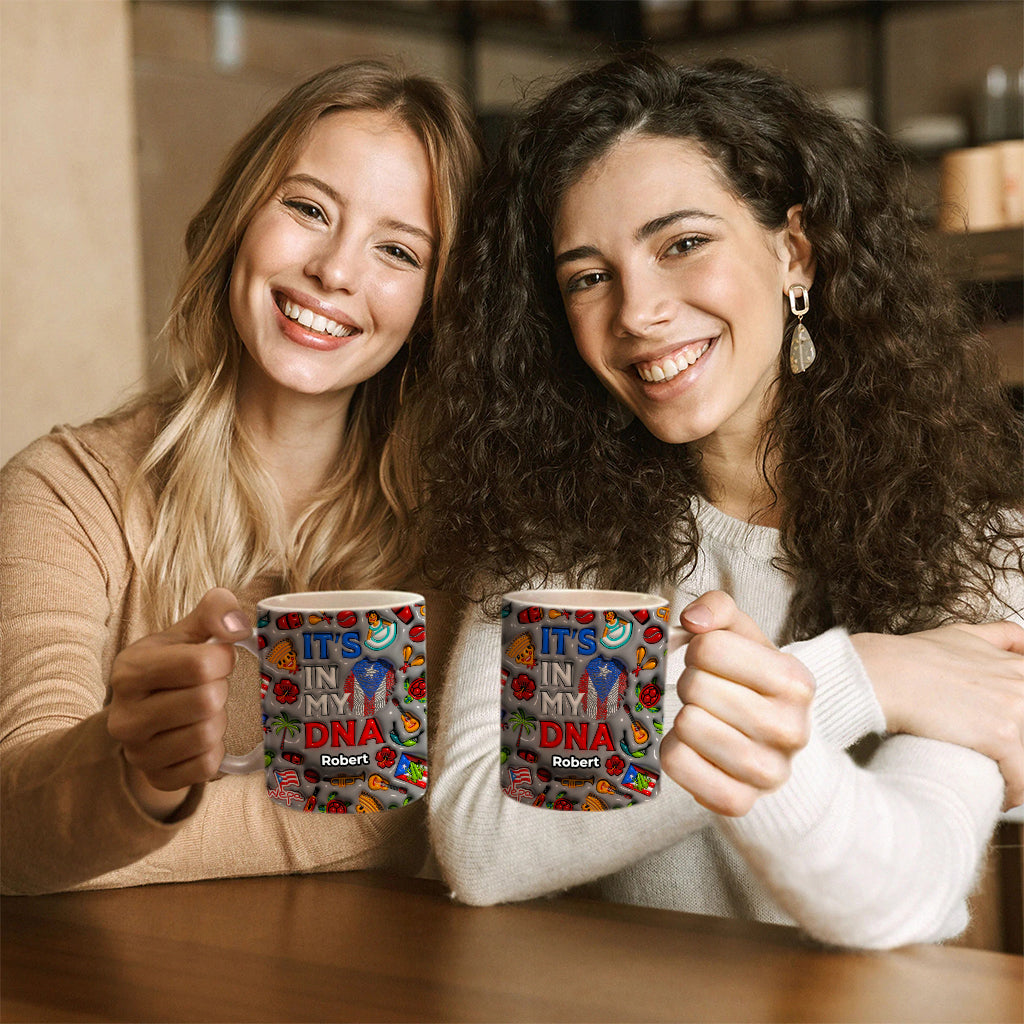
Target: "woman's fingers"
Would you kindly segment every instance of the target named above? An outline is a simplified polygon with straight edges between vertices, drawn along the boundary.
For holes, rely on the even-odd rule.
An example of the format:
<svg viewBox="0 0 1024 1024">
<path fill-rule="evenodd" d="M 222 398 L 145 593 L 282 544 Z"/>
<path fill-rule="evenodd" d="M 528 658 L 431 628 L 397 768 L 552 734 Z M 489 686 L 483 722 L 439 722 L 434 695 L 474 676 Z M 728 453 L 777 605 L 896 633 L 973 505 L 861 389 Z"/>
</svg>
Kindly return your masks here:
<svg viewBox="0 0 1024 1024">
<path fill-rule="evenodd" d="M 113 737 L 134 746 L 145 743 L 162 733 L 195 724 L 220 715 L 225 707 L 228 693 L 228 682 L 222 678 L 191 687 L 156 691 L 145 700 L 120 701 L 111 706 L 108 716 L 108 730 Z"/>
<path fill-rule="evenodd" d="M 129 761 L 130 765 L 142 772 L 146 782 L 156 790 L 171 792 L 185 790 L 195 784 L 209 780 L 215 776 L 224 754 L 223 742 L 206 747 L 197 747 L 193 736 L 184 735 L 180 739 L 180 750 L 185 753 L 185 758 L 168 764 L 161 764 L 144 767 Z"/>
<path fill-rule="evenodd" d="M 813 698 L 813 688 L 808 677 L 798 686 L 793 686 L 791 693 L 766 695 L 736 679 L 687 666 L 680 679 L 679 692 L 685 709 L 696 708 L 726 724 L 753 742 L 791 753 L 801 749 L 808 741 L 810 729 L 809 709 Z"/>
<path fill-rule="evenodd" d="M 223 755 L 223 739 L 226 728 L 227 679 L 234 666 L 236 653 L 229 641 L 250 635 L 251 629 L 232 592 L 217 587 L 207 593 L 189 614 L 165 631 L 146 637 L 122 651 L 115 660 L 111 672 L 111 697 L 107 726 L 110 735 L 121 743 L 126 761 L 157 790 L 177 789 L 215 776 Z"/>
<path fill-rule="evenodd" d="M 680 620 L 682 627 L 694 635 L 709 633 L 716 630 L 726 630 L 768 647 L 774 647 L 753 620 L 739 609 L 732 597 L 722 591 L 709 591 L 691 602 L 680 614 Z"/>
<path fill-rule="evenodd" d="M 111 675 L 111 685 L 123 700 L 145 699 L 158 691 L 185 689 L 227 678 L 233 670 L 236 658 L 236 650 L 231 644 L 183 643 L 168 644 L 154 637 L 148 637 L 122 651 L 115 661 Z"/>
<path fill-rule="evenodd" d="M 172 643 L 203 643 L 212 638 L 230 642 L 248 636 L 252 630 L 249 621 L 241 610 L 233 593 L 225 588 L 214 588 L 207 592 L 191 612 L 160 635 Z"/>
<path fill-rule="evenodd" d="M 1005 808 L 1024 803 L 1024 654 L 1024 630 L 1016 623 L 1003 621 L 977 625 L 957 623 L 910 635 L 856 634 L 850 638 L 870 678 L 890 732 L 901 732 L 969 747 L 997 761 L 1005 782 Z"/>
<path fill-rule="evenodd" d="M 728 630 L 717 630 L 693 638 L 686 647 L 685 662 L 687 668 L 704 671 L 732 681 L 764 695 L 809 704 L 814 692 L 813 681 L 807 669 L 793 656 Z"/>
<path fill-rule="evenodd" d="M 755 739 L 697 705 L 687 705 L 678 713 L 671 731 L 681 743 L 734 779 L 761 792 L 770 792 L 778 788 L 789 777 L 789 765 L 793 748 Z"/>
<path fill-rule="evenodd" d="M 954 627 L 981 639 L 1005 652 L 1024 656 L 1024 627 L 1016 623 L 1006 620 L 980 624 L 971 624 L 959 623 Z"/>
<path fill-rule="evenodd" d="M 732 599 L 720 592 L 710 592 L 697 599 L 681 613 L 681 623 L 693 634 L 686 649 L 684 670 L 677 684 L 683 707 L 661 745 L 661 758 L 664 771 L 705 806 L 719 813 L 733 816 L 747 813 L 759 797 L 778 788 L 789 778 L 793 756 L 806 745 L 810 734 L 810 710 L 815 684 L 808 670 L 798 660 L 774 647 L 749 616 L 739 610 Z"/>
<path fill-rule="evenodd" d="M 660 757 L 663 769 L 675 782 L 690 793 L 698 803 L 718 814 L 733 817 L 742 816 L 750 810 L 763 791 L 731 775 L 713 762 L 706 759 L 693 747 L 685 743 L 673 730 L 666 735 L 661 744 Z"/>
</svg>

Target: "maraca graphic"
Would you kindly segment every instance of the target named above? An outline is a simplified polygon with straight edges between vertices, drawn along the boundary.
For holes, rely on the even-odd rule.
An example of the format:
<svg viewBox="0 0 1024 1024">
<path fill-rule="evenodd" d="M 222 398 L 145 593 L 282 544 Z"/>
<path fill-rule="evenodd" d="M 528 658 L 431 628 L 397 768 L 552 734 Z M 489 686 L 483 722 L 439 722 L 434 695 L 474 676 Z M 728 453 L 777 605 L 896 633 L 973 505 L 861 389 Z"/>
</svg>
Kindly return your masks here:
<svg viewBox="0 0 1024 1024">
<path fill-rule="evenodd" d="M 658 661 L 656 657 L 652 657 L 644 661 L 648 650 L 642 645 L 637 648 L 636 667 L 633 671 L 634 676 L 639 676 L 640 672 L 647 670 L 657 668 Z"/>
<path fill-rule="evenodd" d="M 413 658 L 413 648 L 408 645 L 403 646 L 403 663 L 401 666 L 401 671 L 406 672 L 412 667 L 421 666 L 425 661 L 425 657 L 421 654 L 417 655 Z"/>
</svg>

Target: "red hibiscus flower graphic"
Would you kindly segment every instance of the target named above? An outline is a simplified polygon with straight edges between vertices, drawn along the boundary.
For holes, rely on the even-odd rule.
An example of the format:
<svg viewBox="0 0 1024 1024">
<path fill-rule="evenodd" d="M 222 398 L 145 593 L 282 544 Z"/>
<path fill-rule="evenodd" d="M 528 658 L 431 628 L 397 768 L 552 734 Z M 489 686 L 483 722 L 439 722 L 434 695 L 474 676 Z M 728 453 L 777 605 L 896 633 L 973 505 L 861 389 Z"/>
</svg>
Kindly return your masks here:
<svg viewBox="0 0 1024 1024">
<path fill-rule="evenodd" d="M 378 766 L 382 768 L 389 768 L 395 764 L 396 758 L 395 752 L 389 748 L 385 747 L 376 752 L 375 757 Z"/>
<path fill-rule="evenodd" d="M 517 700 L 526 702 L 531 699 L 534 694 L 536 687 L 532 679 L 523 672 L 512 681 L 512 690 Z"/>
<path fill-rule="evenodd" d="M 622 774 L 626 766 L 624 759 L 617 755 L 614 755 L 605 762 L 605 769 L 608 774 L 612 776 L 617 776 Z"/>
<path fill-rule="evenodd" d="M 571 801 L 565 797 L 560 797 L 554 801 L 552 807 L 557 810 L 566 811 L 570 811 L 573 809 L 573 805 Z"/>
<path fill-rule="evenodd" d="M 297 684 L 291 680 L 283 679 L 276 684 L 274 688 L 274 694 L 278 702 L 282 704 L 291 704 L 296 702 L 299 694 L 299 689 Z"/>
<path fill-rule="evenodd" d="M 638 699 L 643 706 L 648 709 L 656 707 L 660 700 L 661 694 L 661 690 L 656 684 L 649 682 L 642 687 L 638 695 Z"/>
<path fill-rule="evenodd" d="M 422 676 L 408 683 L 407 690 L 409 696 L 413 699 L 421 701 L 426 698 L 426 686 L 425 677 Z"/>
</svg>

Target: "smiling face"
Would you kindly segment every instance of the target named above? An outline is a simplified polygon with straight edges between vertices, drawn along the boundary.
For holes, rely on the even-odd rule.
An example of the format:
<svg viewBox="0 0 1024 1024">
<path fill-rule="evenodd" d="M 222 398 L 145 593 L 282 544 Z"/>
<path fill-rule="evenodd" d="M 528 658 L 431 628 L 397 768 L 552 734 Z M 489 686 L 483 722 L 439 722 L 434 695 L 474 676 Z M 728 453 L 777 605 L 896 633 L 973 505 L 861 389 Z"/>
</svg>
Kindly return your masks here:
<svg viewBox="0 0 1024 1024">
<path fill-rule="evenodd" d="M 336 394 L 348 399 L 356 386 L 378 372 L 393 358 L 408 337 L 424 301 L 436 240 L 430 167 L 426 151 L 413 132 L 387 114 L 363 110 L 330 112 L 320 119 L 278 189 L 254 215 L 245 232 L 234 261 L 230 287 L 230 310 L 246 352 L 242 373 L 247 384 L 262 393 L 318 395 Z"/>
<path fill-rule="evenodd" d="M 733 196 L 713 161 L 692 140 L 657 136 L 626 136 L 589 167 L 563 198 L 552 234 L 557 276 L 568 320 L 580 355 L 614 397 L 634 412 L 654 435 L 669 443 L 700 442 L 713 437 L 739 439 L 744 446 L 756 443 L 762 433 L 764 400 L 776 376 L 785 321 L 785 293 L 791 283 L 809 284 L 810 251 L 799 225 L 799 207 L 792 208 L 787 226 L 770 232 L 756 220 L 748 206 Z"/>
</svg>

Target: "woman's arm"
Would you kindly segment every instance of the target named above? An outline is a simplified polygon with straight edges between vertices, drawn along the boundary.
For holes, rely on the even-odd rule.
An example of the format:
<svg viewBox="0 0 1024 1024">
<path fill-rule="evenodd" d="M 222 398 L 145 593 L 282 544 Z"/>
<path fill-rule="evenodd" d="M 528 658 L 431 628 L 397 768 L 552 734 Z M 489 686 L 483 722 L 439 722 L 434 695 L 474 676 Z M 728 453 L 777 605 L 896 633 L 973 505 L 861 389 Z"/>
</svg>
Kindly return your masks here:
<svg viewBox="0 0 1024 1024">
<path fill-rule="evenodd" d="M 716 824 L 760 877 L 777 903 L 814 937 L 835 944 L 883 948 L 911 942 L 942 940 L 958 933 L 968 921 L 966 905 L 1000 802 L 1003 784 L 994 762 L 964 747 L 909 736 L 886 739 L 866 768 L 860 768 L 836 745 L 828 743 L 818 723 L 805 746 L 789 759 L 790 778 L 773 793 L 762 793 L 743 816 L 719 817 Z M 778 670 L 779 655 L 722 594 L 701 599 L 717 612 L 702 640 L 720 639 L 688 655 L 679 685 L 680 697 L 707 702 L 695 680 L 704 675 L 717 679 L 720 691 L 736 695 L 726 707 L 744 709 L 751 698 L 778 690 L 769 684 Z M 760 769 L 756 740 L 771 720 L 765 715 L 734 714 L 734 726 L 746 733 L 728 750 L 713 751 L 729 784 L 749 787 L 750 780 L 733 768 Z M 842 688 L 834 682 L 823 696 L 825 704 L 844 704 Z M 831 716 L 825 707 L 815 717 L 817 723 Z"/>
<path fill-rule="evenodd" d="M 911 736 L 897 736 L 884 741 L 866 768 L 858 767 L 846 753 L 830 747 L 817 735 L 795 759 L 787 786 L 759 801 L 745 818 L 718 819 L 719 827 L 765 884 L 777 903 L 813 937 L 829 944 L 866 948 L 889 948 L 910 943 L 941 941 L 958 935 L 968 923 L 967 899 L 976 882 L 981 860 L 996 820 L 1002 796 L 1002 780 L 995 762 L 969 749 Z"/>
<path fill-rule="evenodd" d="M 4 816 L 2 869 L 4 891 L 20 892 L 65 888 L 137 859 L 165 845 L 200 801 L 201 788 L 176 801 L 163 822 L 150 815 L 132 796 L 120 747 L 107 728 L 106 677 L 117 641 L 116 630 L 131 569 L 119 521 L 116 489 L 86 448 L 44 439 L 4 467 L 0 533 L 0 591 L 4 610 L 0 620 L 3 641 L 0 789 Z"/>
<path fill-rule="evenodd" d="M 486 620 L 475 605 L 467 614 L 448 669 L 439 720 L 431 725 L 432 774 L 427 796 L 431 837 L 439 864 L 456 897 L 463 902 L 482 905 L 529 898 L 561 890 L 613 873 L 707 825 L 712 816 L 685 792 L 665 779 L 658 797 L 643 804 L 604 813 L 558 813 L 521 804 L 504 795 L 499 786 L 501 625 Z"/>
<path fill-rule="evenodd" d="M 424 811 L 416 806 L 384 815 L 360 815 L 326 828 L 322 816 L 280 811 L 267 796 L 263 773 L 227 777 L 189 788 L 183 804 L 171 809 L 144 806 L 134 793 L 122 742 L 111 734 L 109 676 L 117 656 L 130 640 L 121 622 L 130 617 L 143 618 L 122 530 L 120 490 L 100 456 L 73 435 L 47 438 L 3 468 L 0 510 L 0 646 L 4 652 L 0 685 L 0 798 L 3 814 L 0 887 L 7 893 L 28 893 L 303 870 L 383 868 L 415 873 L 426 853 Z M 254 666 L 247 658 L 233 675 L 228 715 L 259 728 L 254 706 L 258 689 Z M 114 729 L 133 746 L 123 722 Z M 150 760 L 145 767 L 158 774 L 160 767 Z M 176 788 L 181 781 L 167 778 L 162 782 Z"/>
</svg>

